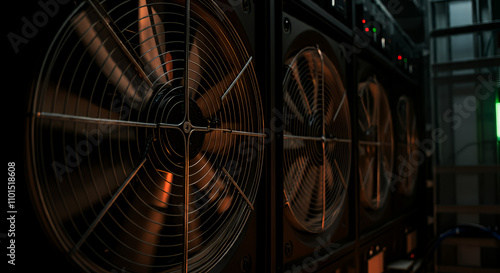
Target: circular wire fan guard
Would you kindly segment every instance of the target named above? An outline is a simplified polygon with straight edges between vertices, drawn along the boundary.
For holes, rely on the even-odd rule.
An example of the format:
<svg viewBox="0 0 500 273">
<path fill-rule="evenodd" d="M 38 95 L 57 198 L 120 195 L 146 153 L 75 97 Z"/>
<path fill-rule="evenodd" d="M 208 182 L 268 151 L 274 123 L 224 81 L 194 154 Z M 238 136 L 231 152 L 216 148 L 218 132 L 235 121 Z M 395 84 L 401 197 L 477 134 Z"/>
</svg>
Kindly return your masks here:
<svg viewBox="0 0 500 273">
<path fill-rule="evenodd" d="M 288 69 L 283 85 L 284 99 L 284 192 L 287 204 L 291 213 L 292 223 L 299 229 L 313 233 L 318 233 L 330 227 L 339 217 L 349 182 L 351 159 L 351 136 L 349 111 L 346 92 L 339 74 L 336 68 L 326 55 L 321 52 L 319 48 L 308 47 L 303 49 L 287 61 Z"/>
<path fill-rule="evenodd" d="M 398 101 L 397 108 L 397 115 L 398 119 L 397 134 L 398 139 L 397 152 L 398 156 L 396 165 L 399 177 L 398 181 L 400 182 L 399 189 L 404 193 L 408 195 L 412 193 L 418 176 L 418 161 L 414 158 L 419 148 L 417 125 L 417 121 L 413 104 L 410 98 L 406 96 L 402 96 Z"/>
<path fill-rule="evenodd" d="M 359 153 L 359 174 L 361 185 L 361 201 L 368 207 L 372 209 L 377 209 L 381 207 L 387 198 L 391 183 L 394 151 L 393 131 L 393 127 L 390 110 L 390 106 L 384 89 L 375 77 L 369 77 L 366 81 L 358 84 L 358 123 L 360 132 L 358 145 Z"/>
<path fill-rule="evenodd" d="M 32 95 L 32 115 L 29 130 L 31 144 L 28 153 L 34 173 L 30 186 L 43 223 L 58 247 L 86 271 L 169 272 L 205 272 L 211 270 L 227 256 L 243 230 L 254 204 L 263 163 L 263 120 L 262 105 L 252 61 L 237 33 L 224 14 L 212 1 L 193 1 L 187 4 L 182 1 L 101 1 L 89 0 L 79 5 L 59 30 L 47 53 Z"/>
</svg>

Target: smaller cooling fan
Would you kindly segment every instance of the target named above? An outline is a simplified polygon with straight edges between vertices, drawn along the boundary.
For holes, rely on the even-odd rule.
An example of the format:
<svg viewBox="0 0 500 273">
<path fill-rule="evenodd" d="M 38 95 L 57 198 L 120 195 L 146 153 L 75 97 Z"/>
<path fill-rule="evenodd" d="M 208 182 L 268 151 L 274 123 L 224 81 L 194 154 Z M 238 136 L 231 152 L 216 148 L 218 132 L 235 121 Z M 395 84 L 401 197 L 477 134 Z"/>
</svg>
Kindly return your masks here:
<svg viewBox="0 0 500 273">
<path fill-rule="evenodd" d="M 400 182 L 399 189 L 406 194 L 412 194 L 418 174 L 418 168 L 416 159 L 414 158 L 418 149 L 418 142 L 417 119 L 414 110 L 413 102 L 406 96 L 401 96 L 397 105 L 397 143 L 397 162 L 396 164 L 397 172 L 400 177 L 399 182 Z"/>
<path fill-rule="evenodd" d="M 372 209 L 377 209 L 381 207 L 387 198 L 392 176 L 393 156 L 394 147 L 393 134 L 393 126 L 391 116 L 389 103 L 383 86 L 378 82 L 376 77 L 369 77 L 366 81 L 358 84 L 358 110 L 359 140 L 358 144 L 359 150 L 359 174 L 361 185 L 361 201 L 368 207 Z"/>
<path fill-rule="evenodd" d="M 288 208 L 287 212 L 291 221 L 298 229 L 312 233 L 319 233 L 332 226 L 339 217 L 348 187 L 351 161 L 351 135 L 349 109 L 345 89 L 337 68 L 319 48 L 313 47 L 308 47 L 303 49 L 287 61 L 288 70 L 283 84 L 284 100 L 284 115 L 287 119 L 284 135 L 284 192 Z"/>
</svg>

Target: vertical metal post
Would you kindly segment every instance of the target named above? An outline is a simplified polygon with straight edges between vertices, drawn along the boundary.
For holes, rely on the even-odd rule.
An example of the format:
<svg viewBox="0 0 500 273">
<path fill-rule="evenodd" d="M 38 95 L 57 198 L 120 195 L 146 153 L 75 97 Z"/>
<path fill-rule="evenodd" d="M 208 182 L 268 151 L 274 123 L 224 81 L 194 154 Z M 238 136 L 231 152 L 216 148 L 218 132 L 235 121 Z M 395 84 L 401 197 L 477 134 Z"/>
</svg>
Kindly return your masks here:
<svg viewBox="0 0 500 273">
<path fill-rule="evenodd" d="M 185 69 L 183 82 L 184 80 L 185 106 L 185 117 L 184 121 L 190 121 L 189 110 L 189 103 L 190 99 L 189 94 L 189 74 L 190 40 L 190 27 L 191 29 L 190 22 L 190 0 L 187 0 L 185 4 L 185 58 L 185 63 L 184 65 Z"/>
<path fill-rule="evenodd" d="M 281 127 L 281 121 L 275 113 L 281 113 L 283 108 L 282 77 L 282 17 L 282 0 L 271 0 L 269 1 L 255 1 L 256 9 L 256 18 L 265 18 L 261 20 L 257 20 L 256 31 L 264 41 L 257 43 L 255 58 L 259 82 L 261 86 L 265 111 L 265 128 L 272 129 L 270 141 L 265 143 L 265 160 L 271 164 L 265 164 L 265 182 L 260 195 L 263 199 L 262 204 L 266 209 L 259 211 L 258 217 L 265 225 L 258 231 L 264 239 L 258 247 L 264 249 L 258 259 L 259 259 L 257 271 L 261 272 L 278 273 L 283 272 L 283 211 L 283 185 L 282 181 L 283 173 L 283 132 L 273 129 Z"/>
<path fill-rule="evenodd" d="M 188 272 L 188 268 L 189 234 L 189 175 L 189 140 L 190 134 L 184 138 L 185 142 L 185 153 L 184 182 L 184 194 L 183 215 L 184 219 L 183 220 L 183 257 L 182 272 L 186 273 Z"/>
<path fill-rule="evenodd" d="M 184 158 L 184 185 L 183 224 L 183 257 L 182 272 L 186 273 L 188 272 L 189 250 L 189 188 L 190 190 L 189 181 L 189 140 L 191 133 L 184 130 L 184 145 L 185 149 Z M 189 66 L 190 44 L 190 0 L 187 0 L 185 4 L 185 48 L 184 93 L 185 114 L 184 119 L 184 128 L 188 127 L 190 132 L 191 124 L 190 126 L 189 107 L 190 102 L 189 91 Z"/>
<path fill-rule="evenodd" d="M 324 79 L 324 62 L 323 55 L 318 45 L 317 49 L 320 57 L 321 63 L 321 82 L 320 80 L 321 86 L 321 94 L 322 128 L 322 161 L 323 159 L 322 174 L 322 215 L 321 228 L 324 229 L 325 222 L 326 204 L 326 146 L 325 122 L 325 99 L 324 88 L 325 84 Z"/>
</svg>

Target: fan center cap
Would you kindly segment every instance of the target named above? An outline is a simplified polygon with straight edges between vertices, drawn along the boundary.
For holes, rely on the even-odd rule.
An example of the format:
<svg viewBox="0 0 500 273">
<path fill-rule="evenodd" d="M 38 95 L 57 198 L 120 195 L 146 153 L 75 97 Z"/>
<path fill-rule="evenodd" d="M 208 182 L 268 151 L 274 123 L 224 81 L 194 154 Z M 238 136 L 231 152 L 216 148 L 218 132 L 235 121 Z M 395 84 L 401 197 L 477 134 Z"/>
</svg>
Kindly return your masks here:
<svg viewBox="0 0 500 273">
<path fill-rule="evenodd" d="M 190 122 L 189 121 L 185 121 L 182 127 L 183 127 L 183 131 L 187 134 L 187 133 L 191 132 L 192 128 L 192 126 Z"/>
<path fill-rule="evenodd" d="M 188 103 L 189 111 L 189 120 L 186 120 L 185 112 L 186 108 L 184 95 L 180 92 L 175 94 L 166 94 L 159 98 L 156 108 L 157 113 L 155 122 L 165 122 L 169 124 L 179 124 L 179 128 L 169 128 L 161 129 L 158 133 L 162 147 L 170 155 L 172 160 L 176 162 L 183 162 L 185 155 L 186 145 L 189 145 L 189 157 L 193 158 L 201 151 L 205 138 L 205 131 L 195 131 L 193 125 L 204 127 L 208 126 L 208 122 L 203 116 L 202 112 L 194 100 L 190 99 Z"/>
</svg>

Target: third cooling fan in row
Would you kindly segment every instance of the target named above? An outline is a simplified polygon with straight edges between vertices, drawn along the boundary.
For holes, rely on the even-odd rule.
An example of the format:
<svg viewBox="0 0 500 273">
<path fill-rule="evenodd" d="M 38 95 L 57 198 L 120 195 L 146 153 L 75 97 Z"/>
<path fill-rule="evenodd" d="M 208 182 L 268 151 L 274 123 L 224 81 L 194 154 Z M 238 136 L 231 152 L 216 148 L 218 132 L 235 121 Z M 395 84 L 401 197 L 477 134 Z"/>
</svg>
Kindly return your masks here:
<svg viewBox="0 0 500 273">
<path fill-rule="evenodd" d="M 360 133 L 358 142 L 359 158 L 359 175 L 361 186 L 361 199 L 366 206 L 371 209 L 377 209 L 383 206 L 388 196 L 392 175 L 394 146 L 392 118 L 391 119 L 390 107 L 384 87 L 381 85 L 376 76 L 370 76 L 365 81 L 358 84 L 358 128 Z"/>
<path fill-rule="evenodd" d="M 407 195 L 413 193 L 418 174 L 418 160 L 416 157 L 419 146 L 417 126 L 417 120 L 412 100 L 407 96 L 401 96 L 398 101 L 397 106 L 396 130 L 397 134 L 397 147 L 396 151 L 397 153 L 396 164 L 397 172 L 400 177 L 397 182 L 402 182 L 399 186 L 400 191 Z"/>
<path fill-rule="evenodd" d="M 284 102 L 284 116 L 288 119 L 284 130 L 284 192 L 290 218 L 297 228 L 313 233 L 322 232 L 334 224 L 339 217 L 347 190 L 349 181 L 351 158 L 351 135 L 349 110 L 346 92 L 339 72 L 333 62 L 323 53 L 319 47 L 308 47 L 303 49 L 287 61 L 287 73 L 283 84 Z"/>
<path fill-rule="evenodd" d="M 263 137 L 263 111 L 251 55 L 228 19 L 213 1 L 106 1 L 88 0 L 80 3 L 59 30 L 47 52 L 32 94 L 28 157 L 34 173 L 30 186 L 39 214 L 50 237 L 67 257 L 86 271 L 99 272 L 121 270 L 133 272 L 207 272 L 220 264 L 240 236 L 254 205 L 263 163 L 263 142 L 254 140 Z M 325 171 L 330 176 L 335 169 Z"/>
</svg>

